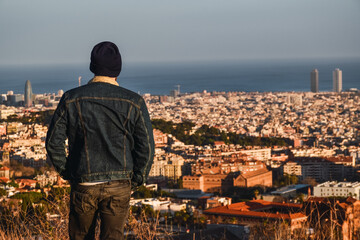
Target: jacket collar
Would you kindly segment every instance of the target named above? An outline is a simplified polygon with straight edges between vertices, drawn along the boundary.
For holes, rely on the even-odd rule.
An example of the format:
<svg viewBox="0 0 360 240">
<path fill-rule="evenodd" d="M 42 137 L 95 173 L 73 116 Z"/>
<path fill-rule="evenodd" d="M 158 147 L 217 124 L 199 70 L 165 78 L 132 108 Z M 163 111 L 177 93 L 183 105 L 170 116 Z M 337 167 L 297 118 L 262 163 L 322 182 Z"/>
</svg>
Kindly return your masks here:
<svg viewBox="0 0 360 240">
<path fill-rule="evenodd" d="M 118 86 L 120 85 L 116 82 L 116 78 L 104 76 L 93 76 L 95 77 L 91 79 L 88 83 L 89 85 L 89 83 L 100 82 L 107 83 Z"/>
</svg>

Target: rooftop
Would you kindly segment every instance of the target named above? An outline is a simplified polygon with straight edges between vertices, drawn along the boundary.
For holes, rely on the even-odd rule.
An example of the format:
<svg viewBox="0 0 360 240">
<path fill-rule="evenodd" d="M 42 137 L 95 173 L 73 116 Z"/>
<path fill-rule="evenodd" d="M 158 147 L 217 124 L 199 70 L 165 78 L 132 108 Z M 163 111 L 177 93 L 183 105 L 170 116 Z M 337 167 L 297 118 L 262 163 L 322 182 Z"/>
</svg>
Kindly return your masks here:
<svg viewBox="0 0 360 240">
<path fill-rule="evenodd" d="M 290 220 L 302 218 L 306 218 L 305 214 L 299 213 L 291 213 L 290 209 L 294 209 L 300 210 L 301 206 L 300 204 L 286 203 L 278 203 L 261 200 L 251 200 L 253 201 L 236 203 L 227 206 L 223 206 L 210 209 L 204 211 L 204 214 L 227 215 L 239 216 L 259 218 L 285 219 Z M 274 213 L 268 212 L 264 212 L 272 209 L 270 208 L 280 209 L 278 208 L 287 209 L 289 213 L 280 213 L 278 212 Z"/>
<path fill-rule="evenodd" d="M 360 182 L 340 182 L 332 181 L 328 181 L 317 185 L 316 187 L 325 187 L 342 188 L 349 188 L 360 187 Z"/>
</svg>

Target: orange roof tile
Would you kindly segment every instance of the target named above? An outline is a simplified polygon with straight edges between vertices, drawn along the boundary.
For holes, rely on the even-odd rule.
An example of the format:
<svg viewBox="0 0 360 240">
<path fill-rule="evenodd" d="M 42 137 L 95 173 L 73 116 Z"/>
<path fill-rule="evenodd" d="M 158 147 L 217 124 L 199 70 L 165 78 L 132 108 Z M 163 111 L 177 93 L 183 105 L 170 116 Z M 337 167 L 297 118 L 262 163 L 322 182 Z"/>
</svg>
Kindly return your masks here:
<svg viewBox="0 0 360 240">
<path fill-rule="evenodd" d="M 291 220 L 292 219 L 306 218 L 305 214 L 299 213 L 277 213 L 261 212 L 262 209 L 267 210 L 272 207 L 295 208 L 301 208 L 301 204 L 285 203 L 278 203 L 270 202 L 262 200 L 251 200 L 253 201 L 236 203 L 227 206 L 223 206 L 210 209 L 204 211 L 204 214 L 226 215 L 243 216 L 261 218 L 285 219 Z"/>
<path fill-rule="evenodd" d="M 5 183 L 9 182 L 9 179 L 5 177 L 0 177 L 0 182 L 5 182 Z"/>
<path fill-rule="evenodd" d="M 268 218 L 288 220 L 291 219 L 306 218 L 306 215 L 305 215 L 301 213 L 290 214 L 276 213 L 260 212 L 252 211 L 244 211 L 231 209 L 221 206 L 223 207 L 218 207 L 210 209 L 204 211 L 204 214 L 226 215 L 243 216 L 253 217 L 262 218 Z"/>
<path fill-rule="evenodd" d="M 32 179 L 17 179 L 15 180 L 17 183 L 32 184 L 37 183 L 37 181 Z"/>
<path fill-rule="evenodd" d="M 299 213 L 290 213 L 286 214 L 282 213 L 277 213 L 261 212 L 261 210 L 267 210 L 273 207 L 294 208 L 301 208 L 301 204 L 287 203 L 278 203 L 270 202 L 262 200 L 252 200 L 254 201 L 235 203 L 227 206 L 223 206 L 210 209 L 204 211 L 204 214 L 227 215 L 243 216 L 261 218 L 287 219 L 293 219 L 306 218 L 305 214 Z"/>
<path fill-rule="evenodd" d="M 266 208 L 275 207 L 294 208 L 301 208 L 301 206 L 300 204 L 288 203 L 283 203 L 271 202 L 263 200 L 251 200 L 253 201 L 235 203 L 230 205 L 229 206 L 230 209 L 246 211 L 252 211 L 261 209 Z"/>
</svg>

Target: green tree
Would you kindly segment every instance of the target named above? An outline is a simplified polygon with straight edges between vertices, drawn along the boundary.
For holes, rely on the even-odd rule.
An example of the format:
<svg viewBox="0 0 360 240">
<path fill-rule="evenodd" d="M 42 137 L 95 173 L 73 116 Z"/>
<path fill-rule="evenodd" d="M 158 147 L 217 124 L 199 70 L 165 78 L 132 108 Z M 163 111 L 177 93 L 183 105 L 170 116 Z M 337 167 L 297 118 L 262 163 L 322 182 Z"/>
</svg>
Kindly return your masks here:
<svg viewBox="0 0 360 240">
<path fill-rule="evenodd" d="M 188 224 L 188 220 L 189 220 L 191 216 L 190 215 L 187 211 L 183 210 L 180 211 L 176 212 L 175 213 L 175 218 L 174 216 L 175 223 L 182 225 Z"/>
<path fill-rule="evenodd" d="M 8 186 L 18 188 L 19 186 L 13 179 L 9 184 L 8 182 Z"/>
<path fill-rule="evenodd" d="M 7 195 L 7 191 L 5 189 L 1 188 L 0 189 L 0 196 L 6 196 Z"/>
<path fill-rule="evenodd" d="M 134 192 L 132 196 L 136 199 L 149 198 L 155 197 L 154 196 L 154 195 L 153 191 L 152 191 L 148 189 L 144 186 L 140 186 L 140 188 L 139 186 L 135 192 Z"/>
</svg>

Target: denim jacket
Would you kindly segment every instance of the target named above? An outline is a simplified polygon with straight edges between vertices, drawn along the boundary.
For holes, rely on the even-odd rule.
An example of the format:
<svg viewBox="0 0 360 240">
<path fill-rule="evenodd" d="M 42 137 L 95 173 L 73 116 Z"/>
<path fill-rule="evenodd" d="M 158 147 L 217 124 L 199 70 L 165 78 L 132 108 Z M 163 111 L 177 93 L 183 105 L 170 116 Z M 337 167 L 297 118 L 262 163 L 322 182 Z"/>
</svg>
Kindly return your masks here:
<svg viewBox="0 0 360 240">
<path fill-rule="evenodd" d="M 118 86 L 104 82 L 90 82 L 89 84 L 70 90 L 64 93 L 54 114 L 47 133 L 46 142 L 46 149 L 50 160 L 59 174 L 65 179 L 73 183 L 96 182 L 124 179 L 132 179 L 133 184 L 140 185 L 146 181 L 153 161 L 154 151 L 154 142 L 152 128 L 146 104 L 141 96 L 133 92 Z M 65 140 L 68 139 L 68 155 L 65 146 Z"/>
</svg>

